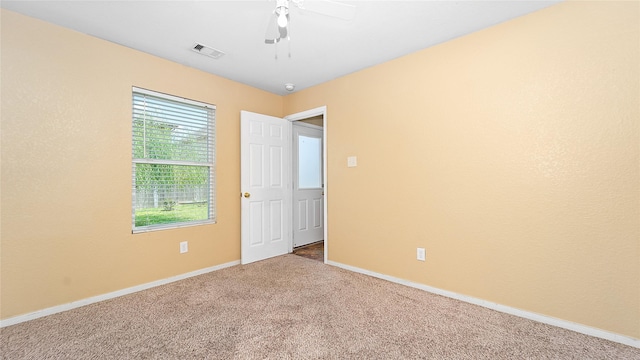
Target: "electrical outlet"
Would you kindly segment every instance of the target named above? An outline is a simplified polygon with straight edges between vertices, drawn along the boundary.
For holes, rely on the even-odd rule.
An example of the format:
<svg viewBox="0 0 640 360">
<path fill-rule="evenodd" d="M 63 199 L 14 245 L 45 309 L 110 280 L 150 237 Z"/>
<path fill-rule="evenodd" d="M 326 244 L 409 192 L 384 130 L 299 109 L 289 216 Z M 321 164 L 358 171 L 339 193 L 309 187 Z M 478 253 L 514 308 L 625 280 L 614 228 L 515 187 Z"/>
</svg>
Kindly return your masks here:
<svg viewBox="0 0 640 360">
<path fill-rule="evenodd" d="M 417 260 L 421 261 L 425 261 L 426 259 L 426 252 L 425 248 L 417 248 Z"/>
<path fill-rule="evenodd" d="M 180 242 L 180 253 L 187 253 L 188 251 L 188 242 L 186 241 L 182 241 L 184 242 Z"/>
</svg>

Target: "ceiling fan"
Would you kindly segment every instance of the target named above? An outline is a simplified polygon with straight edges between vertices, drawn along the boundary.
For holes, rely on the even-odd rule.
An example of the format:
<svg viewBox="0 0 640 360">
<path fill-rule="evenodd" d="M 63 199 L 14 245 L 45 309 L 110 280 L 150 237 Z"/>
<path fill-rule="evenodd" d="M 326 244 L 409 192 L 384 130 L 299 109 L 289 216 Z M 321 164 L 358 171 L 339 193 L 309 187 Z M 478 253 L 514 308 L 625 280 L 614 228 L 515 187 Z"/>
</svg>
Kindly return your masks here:
<svg viewBox="0 0 640 360">
<path fill-rule="evenodd" d="M 278 44 L 282 39 L 290 40 L 290 17 L 292 5 L 299 10 L 314 13 L 345 20 L 350 20 L 354 18 L 355 14 L 355 6 L 349 4 L 328 0 L 276 0 L 276 6 L 270 17 L 265 37 L 265 44 Z"/>
</svg>

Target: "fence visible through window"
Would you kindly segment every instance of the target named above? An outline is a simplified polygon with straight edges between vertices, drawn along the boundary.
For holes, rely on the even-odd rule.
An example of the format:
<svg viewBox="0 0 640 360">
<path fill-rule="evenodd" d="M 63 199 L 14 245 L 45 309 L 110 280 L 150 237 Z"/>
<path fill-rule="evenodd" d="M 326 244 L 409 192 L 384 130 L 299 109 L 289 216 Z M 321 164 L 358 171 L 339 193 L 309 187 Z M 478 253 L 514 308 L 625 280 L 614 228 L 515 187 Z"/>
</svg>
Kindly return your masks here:
<svg viewBox="0 0 640 360">
<path fill-rule="evenodd" d="M 215 222 L 214 181 L 214 137 L 215 106 L 196 102 L 146 90 L 134 88 L 133 99 L 132 133 L 133 155 L 132 169 L 133 175 L 132 195 L 133 199 L 132 220 L 134 232 L 204 223 Z"/>
</svg>

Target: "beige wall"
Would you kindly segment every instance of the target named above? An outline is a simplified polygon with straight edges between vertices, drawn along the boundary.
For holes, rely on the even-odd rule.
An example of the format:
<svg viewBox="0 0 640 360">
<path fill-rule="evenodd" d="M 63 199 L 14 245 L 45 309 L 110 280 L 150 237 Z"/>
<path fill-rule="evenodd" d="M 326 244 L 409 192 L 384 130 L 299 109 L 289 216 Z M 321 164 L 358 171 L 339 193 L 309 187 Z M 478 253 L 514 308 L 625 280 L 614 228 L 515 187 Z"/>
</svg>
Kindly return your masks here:
<svg viewBox="0 0 640 360">
<path fill-rule="evenodd" d="M 625 335 L 640 339 L 640 217 L 639 206 L 640 40 L 639 2 L 583 2 L 562 4 L 285 97 L 285 114 L 327 104 L 329 260 Z M 426 247 L 427 262 L 415 261 L 416 247 Z M 358 168 L 346 168 L 346 157 L 358 155 Z"/>
<path fill-rule="evenodd" d="M 1 276 L 1 318 L 9 317 L 236 260 L 240 258 L 239 115 L 241 109 L 282 117 L 283 98 L 278 96 L 120 46 L 3 10 L 1 20 L 2 161 Z M 132 85 L 210 103 L 217 104 L 217 224 L 131 235 L 131 89 Z M 189 240 L 189 253 L 179 254 L 179 241 Z"/>
<path fill-rule="evenodd" d="M 239 111 L 243 109 L 278 116 L 328 105 L 329 260 L 334 261 L 638 338 L 640 337 L 640 236 L 639 183 L 640 63 L 639 6 L 637 2 L 583 2 L 562 4 L 282 98 L 122 47 L 2 10 L 2 50 L 1 319 L 239 259 Z M 217 104 L 218 225 L 130 235 L 130 109 L 131 85 Z M 427 248 L 427 262 L 415 261 L 415 247 Z M 189 254 L 178 255 L 178 242 L 189 239 Z M 358 168 L 346 168 L 346 156 L 358 155 Z"/>
</svg>

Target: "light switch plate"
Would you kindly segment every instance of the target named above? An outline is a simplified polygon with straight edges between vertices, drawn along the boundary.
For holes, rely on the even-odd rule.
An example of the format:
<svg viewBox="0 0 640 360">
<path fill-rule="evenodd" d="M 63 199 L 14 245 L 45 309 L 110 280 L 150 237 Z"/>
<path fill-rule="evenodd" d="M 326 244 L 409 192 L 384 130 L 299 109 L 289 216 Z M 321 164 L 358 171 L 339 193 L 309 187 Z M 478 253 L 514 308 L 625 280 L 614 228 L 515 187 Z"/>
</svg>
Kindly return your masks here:
<svg viewBox="0 0 640 360">
<path fill-rule="evenodd" d="M 357 165 L 357 157 L 355 156 L 350 156 L 348 157 L 347 158 L 347 167 L 356 167 Z"/>
</svg>

